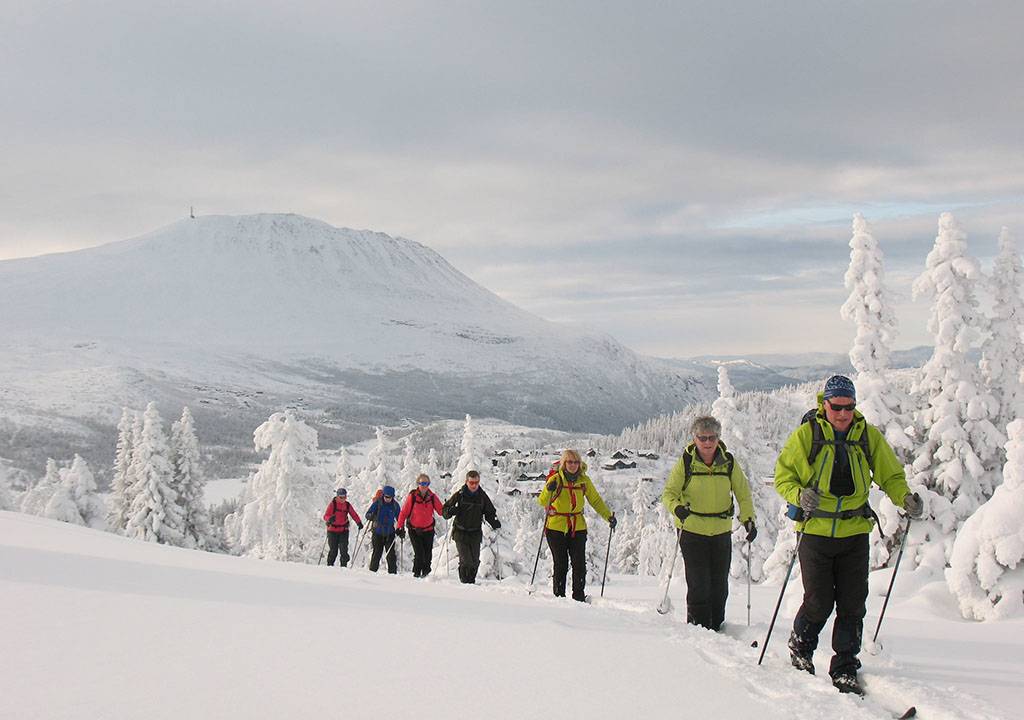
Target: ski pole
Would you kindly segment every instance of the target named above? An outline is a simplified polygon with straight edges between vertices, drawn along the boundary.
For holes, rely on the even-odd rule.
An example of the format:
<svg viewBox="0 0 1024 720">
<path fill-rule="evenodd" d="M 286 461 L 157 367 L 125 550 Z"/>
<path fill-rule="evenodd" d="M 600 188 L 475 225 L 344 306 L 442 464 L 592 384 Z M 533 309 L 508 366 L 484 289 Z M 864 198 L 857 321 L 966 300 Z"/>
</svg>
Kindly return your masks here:
<svg viewBox="0 0 1024 720">
<path fill-rule="evenodd" d="M 747 626 L 750 627 L 751 617 L 751 581 L 752 583 L 751 574 L 751 543 L 748 539 L 747 544 L 747 602 Z"/>
<path fill-rule="evenodd" d="M 610 527 L 606 552 L 606 556 L 602 580 L 602 587 L 600 597 L 603 597 L 606 581 L 608 564 L 610 553 L 611 540 L 614 533 L 614 527 Z"/>
<path fill-rule="evenodd" d="M 325 535 L 324 545 L 323 545 L 318 561 L 317 565 L 319 566 L 322 562 L 327 543 L 327 536 Z"/>
<path fill-rule="evenodd" d="M 781 604 L 794 564 L 798 555 L 799 547 L 804 533 L 798 533 L 798 537 L 779 596 L 770 624 L 765 640 L 762 646 L 760 655 L 758 661 L 758 665 L 761 664 L 767 648 Z"/>
<path fill-rule="evenodd" d="M 904 550 L 907 538 L 909 535 L 911 523 L 911 518 L 908 514 L 906 528 L 900 544 L 900 549 L 895 563 L 893 572 L 883 604 L 872 642 L 876 642 L 881 624 L 885 613 Z"/>
<path fill-rule="evenodd" d="M 446 575 L 446 577 L 450 579 L 450 542 L 453 528 L 453 524 L 450 520 L 447 534 L 446 532 L 445 547 Z"/>
<path fill-rule="evenodd" d="M 499 582 L 501 581 L 500 542 L 500 536 L 497 530 L 495 531 L 494 538 L 494 542 L 496 562 L 496 577 Z"/>
<path fill-rule="evenodd" d="M 359 547 L 361 540 L 361 536 L 364 528 L 359 528 L 355 540 L 355 548 L 352 555 L 349 560 L 353 567 L 355 566 L 355 558 L 358 552 Z"/>
<path fill-rule="evenodd" d="M 678 527 L 677 532 L 677 540 L 675 545 L 673 546 L 672 561 L 663 599 L 657 610 L 660 614 L 664 615 L 668 613 L 670 609 L 669 600 L 669 593 L 677 557 L 681 553 L 679 545 L 682 529 Z"/>
<path fill-rule="evenodd" d="M 539 562 L 539 559 L 543 543 L 547 519 L 546 514 L 542 524 L 542 525 L 533 571 L 529 587 L 529 592 L 532 592 L 536 589 L 534 584 Z"/>
<path fill-rule="evenodd" d="M 402 567 L 404 555 L 404 536 L 401 540 L 399 555 L 398 560 L 398 568 L 400 574 L 403 569 Z"/>
</svg>

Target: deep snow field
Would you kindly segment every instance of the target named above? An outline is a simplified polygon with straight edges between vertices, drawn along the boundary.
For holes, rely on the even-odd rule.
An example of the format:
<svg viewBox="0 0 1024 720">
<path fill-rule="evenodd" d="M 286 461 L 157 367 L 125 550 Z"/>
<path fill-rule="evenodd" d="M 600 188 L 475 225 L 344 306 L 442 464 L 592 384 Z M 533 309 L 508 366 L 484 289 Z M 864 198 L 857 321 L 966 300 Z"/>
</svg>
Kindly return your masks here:
<svg viewBox="0 0 1024 720">
<path fill-rule="evenodd" d="M 289 718 L 632 718 L 643 717 L 834 720 L 890 717 L 915 704 L 920 718 L 1018 718 L 1024 693 L 1024 620 L 979 624 L 960 620 L 949 593 L 938 583 L 919 587 L 913 576 L 899 578 L 881 631 L 882 653 L 862 655 L 868 700 L 838 695 L 824 676 L 815 678 L 789 669 L 784 642 L 799 600 L 799 587 L 791 586 L 762 668 L 752 641 L 762 642 L 780 588 L 772 586 L 753 588 L 753 627 L 746 628 L 746 584 L 733 585 L 726 630 L 719 635 L 684 625 L 681 563 L 671 590 L 676 609 L 665 617 L 655 612 L 662 593 L 654 578 L 613 577 L 603 598 L 588 606 L 550 597 L 544 553 L 536 596 L 528 596 L 523 578 L 469 587 L 446 578 L 443 563 L 428 580 L 372 574 L 365 570 L 261 561 L 149 544 L 18 513 L 0 511 L 0 719 Z M 873 633 L 890 570 L 873 573 L 865 635 Z M 827 669 L 828 626 L 815 664 Z M 588 588 L 597 597 L 601 579 L 590 577 Z"/>
</svg>

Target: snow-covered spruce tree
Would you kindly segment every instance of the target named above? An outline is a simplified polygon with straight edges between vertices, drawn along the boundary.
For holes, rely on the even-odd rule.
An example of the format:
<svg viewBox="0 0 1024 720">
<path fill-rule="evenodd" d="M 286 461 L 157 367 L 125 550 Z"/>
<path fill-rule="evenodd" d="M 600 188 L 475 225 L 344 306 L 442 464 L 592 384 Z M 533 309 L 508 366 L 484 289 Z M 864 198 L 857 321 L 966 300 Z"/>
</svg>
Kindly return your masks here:
<svg viewBox="0 0 1024 720">
<path fill-rule="evenodd" d="M 200 450 L 193 417 L 187 405 L 183 410 L 180 419 L 172 425 L 171 443 L 174 477 L 174 486 L 179 496 L 179 503 L 183 512 L 184 545 L 191 548 L 210 549 L 213 532 L 204 494 L 206 481 L 200 465 Z"/>
<path fill-rule="evenodd" d="M 409 436 L 404 439 L 403 463 L 399 475 L 399 488 L 397 488 L 400 497 L 404 499 L 406 494 L 416 488 L 416 481 L 417 477 L 420 473 L 421 464 L 416 457 L 416 450 Z"/>
<path fill-rule="evenodd" d="M 625 574 L 641 574 L 641 565 L 647 566 L 646 559 L 641 557 L 643 549 L 642 544 L 644 531 L 656 516 L 655 505 L 657 498 L 651 482 L 638 475 L 631 494 L 629 511 L 621 516 L 614 542 L 613 553 L 615 564 Z"/>
<path fill-rule="evenodd" d="M 0 463 L 0 511 L 12 510 L 15 506 L 15 500 L 13 492 L 11 489 L 6 468 Z"/>
<path fill-rule="evenodd" d="M 319 520 L 329 479 L 318 463 L 317 455 L 318 445 L 316 431 L 294 415 L 291 409 L 274 414 L 253 433 L 256 451 L 269 450 L 269 456 L 249 479 L 240 509 L 224 518 L 227 538 L 238 553 L 260 558 L 314 563 L 323 542 L 322 525 Z"/>
<path fill-rule="evenodd" d="M 163 426 L 163 422 L 154 402 L 150 402 L 143 415 L 142 430 L 132 451 L 132 462 L 130 472 L 135 481 L 129 489 L 132 499 L 125 535 L 132 538 L 172 545 L 182 545 L 184 538 L 184 514 L 178 502 L 178 494 L 174 487 L 173 469 L 170 457 L 171 453 Z"/>
<path fill-rule="evenodd" d="M 449 494 L 461 487 L 465 481 L 467 472 L 474 469 L 481 474 L 481 485 L 493 499 L 497 489 L 484 472 L 490 467 L 490 463 L 485 459 L 483 448 L 479 447 L 475 437 L 475 429 L 471 416 L 466 414 L 460 445 L 460 455 L 453 470 L 449 490 Z"/>
<path fill-rule="evenodd" d="M 20 503 L 20 512 L 32 515 L 44 516 L 47 505 L 62 482 L 56 461 L 48 457 L 44 476 L 23 494 Z"/>
<path fill-rule="evenodd" d="M 968 619 L 989 620 L 1024 615 L 1024 487 L 1024 420 L 1016 419 L 1008 427 L 1009 440 L 1006 446 L 1007 461 L 1004 467 L 1002 484 L 996 488 L 992 497 L 965 522 L 956 536 L 946 577 L 949 588 L 957 599 L 963 616 Z"/>
<path fill-rule="evenodd" d="M 975 285 L 981 274 L 977 262 L 967 254 L 966 235 L 951 214 L 945 212 L 940 218 L 935 244 L 928 256 L 925 271 L 914 283 L 914 297 L 929 296 L 934 300 L 928 327 L 934 336 L 934 353 L 922 369 L 920 378 L 913 390 L 928 402 L 920 413 L 917 424 L 924 441 L 913 464 L 913 484 L 936 490 L 952 502 L 954 512 L 961 521 L 970 516 L 992 492 L 994 464 L 998 447 L 1004 440 L 992 421 L 998 411 L 998 403 L 983 389 L 978 368 L 967 357 L 984 326 L 975 295 Z"/>
<path fill-rule="evenodd" d="M 987 390 L 1000 404 L 994 421 L 997 428 L 1001 431 L 1013 420 L 1024 416 L 1024 388 L 1021 383 L 1021 374 L 1024 369 L 1024 299 L 1021 292 L 1024 287 L 1024 273 L 1015 241 L 1008 229 L 1003 227 L 999 239 L 999 252 L 994 264 L 991 279 L 993 298 L 993 315 L 989 324 L 990 334 L 982 347 L 982 359 L 980 365 Z"/>
<path fill-rule="evenodd" d="M 135 442 L 135 427 L 139 414 L 135 411 L 124 406 L 118 426 L 118 434 L 115 452 L 115 458 L 108 502 L 108 513 L 107 524 L 112 532 L 123 533 L 127 523 L 131 502 L 128 491 L 134 483 L 134 479 L 130 477 L 131 452 Z"/>
<path fill-rule="evenodd" d="M 352 473 L 351 461 L 346 448 L 342 447 L 336 464 L 334 476 L 334 483 L 335 489 L 342 488 L 348 489 L 351 484 L 350 478 Z"/>
<path fill-rule="evenodd" d="M 89 527 L 102 530 L 107 529 L 106 520 L 106 509 L 98 494 L 98 490 L 94 475 L 86 462 L 80 455 L 76 454 L 69 468 L 62 472 L 62 483 L 68 488 L 73 501 L 84 524 Z"/>
<path fill-rule="evenodd" d="M 367 455 L 366 463 L 359 473 L 355 483 L 356 488 L 349 490 L 349 499 L 359 507 L 368 508 L 376 491 L 389 482 L 387 446 L 383 427 L 377 426 L 376 431 L 376 443 Z"/>
<path fill-rule="evenodd" d="M 753 461 L 758 451 L 747 414 L 738 410 L 736 393 L 725 366 L 718 366 L 718 383 L 719 397 L 712 403 L 711 413 L 722 425 L 722 440 L 747 478 L 757 519 L 758 535 L 750 549 L 750 571 L 752 580 L 759 581 L 763 579 L 763 564 L 774 548 L 778 532 L 777 509 L 781 502 L 774 488 L 761 482 Z M 746 531 L 738 525 L 732 535 L 733 548 L 730 574 L 734 577 L 746 577 L 747 570 L 746 556 L 747 552 Z"/>
<path fill-rule="evenodd" d="M 61 479 L 43 510 L 42 517 L 77 525 L 84 525 L 85 523 L 76 505 L 72 485 L 68 481 L 68 468 L 63 468 L 58 471 Z"/>
<path fill-rule="evenodd" d="M 440 475 L 438 456 L 436 448 L 431 448 L 428 453 L 427 461 L 421 465 L 420 471 L 428 476 L 434 483 L 438 482 Z M 441 491 L 440 485 L 438 483 L 438 490 Z"/>
<path fill-rule="evenodd" d="M 913 423 L 908 413 L 910 402 L 898 384 L 890 382 L 890 354 L 897 330 L 897 322 L 890 295 L 884 281 L 883 255 L 864 218 L 859 213 L 854 216 L 849 267 L 845 275 L 845 286 L 850 294 L 841 309 L 841 316 L 855 325 L 856 335 L 849 356 L 856 373 L 857 405 L 867 420 L 881 431 L 903 463 L 912 460 L 913 444 L 906 431 Z"/>
</svg>

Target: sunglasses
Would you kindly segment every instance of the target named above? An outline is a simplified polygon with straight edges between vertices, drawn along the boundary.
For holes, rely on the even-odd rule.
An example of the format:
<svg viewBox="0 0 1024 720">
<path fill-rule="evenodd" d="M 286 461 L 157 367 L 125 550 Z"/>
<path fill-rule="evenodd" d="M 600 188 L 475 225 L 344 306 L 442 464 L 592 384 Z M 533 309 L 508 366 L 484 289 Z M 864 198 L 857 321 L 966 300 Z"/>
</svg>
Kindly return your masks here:
<svg viewBox="0 0 1024 720">
<path fill-rule="evenodd" d="M 421 481 L 417 484 L 421 487 L 426 487 L 430 485 L 430 481 Z"/>
<path fill-rule="evenodd" d="M 714 434 L 710 435 L 696 435 L 695 438 L 700 442 L 706 443 L 716 441 L 718 438 L 718 436 Z"/>
<path fill-rule="evenodd" d="M 856 403 L 847 404 L 843 405 L 837 405 L 831 402 L 828 403 L 833 412 L 853 412 L 856 406 Z"/>
<path fill-rule="evenodd" d="M 466 483 L 467 485 L 472 486 L 479 485 L 481 481 L 477 480 L 467 480 Z"/>
<path fill-rule="evenodd" d="M 567 465 L 579 465 L 581 461 L 573 460 L 566 460 L 565 463 Z"/>
</svg>

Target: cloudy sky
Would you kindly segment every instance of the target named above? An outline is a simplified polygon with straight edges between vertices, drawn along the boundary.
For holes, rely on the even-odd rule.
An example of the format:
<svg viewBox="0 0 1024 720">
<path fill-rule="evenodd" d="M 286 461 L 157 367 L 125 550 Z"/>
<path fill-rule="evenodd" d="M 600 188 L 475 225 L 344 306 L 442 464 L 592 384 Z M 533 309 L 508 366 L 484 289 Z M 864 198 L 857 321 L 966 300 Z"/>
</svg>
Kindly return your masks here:
<svg viewBox="0 0 1024 720">
<path fill-rule="evenodd" d="M 847 349 L 854 330 L 839 319 L 852 213 L 862 211 L 885 250 L 890 283 L 900 300 L 901 348 L 926 343 L 927 304 L 911 302 L 910 281 L 923 267 L 942 210 L 958 214 L 982 263 L 990 262 L 1002 224 L 1024 241 L 1024 2 L 1008 2 L 575 2 L 161 2 L 0 0 L 0 259 L 86 247 L 139 235 L 182 218 L 193 204 L 201 215 L 296 211 L 341 226 L 378 230 L 424 242 L 487 288 L 544 317 L 603 328 L 639 351 L 665 356 Z"/>
</svg>

